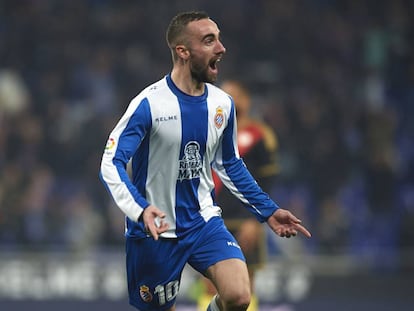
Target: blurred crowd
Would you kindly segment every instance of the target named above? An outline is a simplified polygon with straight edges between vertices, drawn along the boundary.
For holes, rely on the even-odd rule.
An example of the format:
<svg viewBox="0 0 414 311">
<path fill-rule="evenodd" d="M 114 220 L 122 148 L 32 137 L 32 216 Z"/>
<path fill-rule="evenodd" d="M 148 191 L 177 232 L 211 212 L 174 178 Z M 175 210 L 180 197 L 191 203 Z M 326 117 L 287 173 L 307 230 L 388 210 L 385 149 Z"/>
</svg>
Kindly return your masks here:
<svg viewBox="0 0 414 311">
<path fill-rule="evenodd" d="M 183 1 L 175 0 L 152 1 L 102 0 L 65 1 L 53 0 L 2 0 L 0 7 L 0 249 L 59 249 L 82 250 L 116 245 L 123 242 L 123 215 L 113 203 L 98 178 L 100 160 L 109 132 L 132 98 L 144 87 L 169 72 L 171 65 L 170 55 L 163 35 L 171 17 L 180 10 L 203 9 L 219 24 L 227 52 L 220 66 L 221 79 L 238 77 L 251 88 L 255 102 L 255 112 L 272 126 L 279 139 L 279 159 L 282 171 L 270 195 L 282 206 L 293 210 L 302 217 L 315 236 L 308 242 L 308 251 L 317 254 L 351 254 L 357 256 L 380 256 L 385 263 L 398 261 L 404 253 L 414 248 L 414 39 L 414 3 L 408 0 L 285 1 L 271 0 Z"/>
</svg>

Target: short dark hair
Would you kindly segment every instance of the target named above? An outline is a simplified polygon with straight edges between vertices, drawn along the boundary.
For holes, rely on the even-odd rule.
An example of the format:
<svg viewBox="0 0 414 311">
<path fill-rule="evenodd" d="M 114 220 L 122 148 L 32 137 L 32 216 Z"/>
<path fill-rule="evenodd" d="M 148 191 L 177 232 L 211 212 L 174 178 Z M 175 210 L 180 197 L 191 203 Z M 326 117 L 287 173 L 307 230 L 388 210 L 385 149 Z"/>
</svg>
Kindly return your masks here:
<svg viewBox="0 0 414 311">
<path fill-rule="evenodd" d="M 209 18 L 208 13 L 201 11 L 191 11 L 187 12 L 183 12 L 173 17 L 167 29 L 166 34 L 166 39 L 169 47 L 172 49 L 178 44 L 182 43 L 181 40 L 183 40 L 182 36 L 184 28 L 191 22 Z"/>
</svg>

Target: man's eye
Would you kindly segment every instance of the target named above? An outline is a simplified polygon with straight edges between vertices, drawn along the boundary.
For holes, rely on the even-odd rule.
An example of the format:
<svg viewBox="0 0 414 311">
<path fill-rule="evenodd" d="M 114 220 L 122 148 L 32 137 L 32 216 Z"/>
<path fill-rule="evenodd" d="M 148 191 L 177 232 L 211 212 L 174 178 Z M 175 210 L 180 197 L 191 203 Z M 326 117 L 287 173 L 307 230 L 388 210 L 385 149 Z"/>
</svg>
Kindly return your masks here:
<svg viewBox="0 0 414 311">
<path fill-rule="evenodd" d="M 206 45 L 210 45 L 214 43 L 214 39 L 206 39 L 205 42 Z"/>
</svg>

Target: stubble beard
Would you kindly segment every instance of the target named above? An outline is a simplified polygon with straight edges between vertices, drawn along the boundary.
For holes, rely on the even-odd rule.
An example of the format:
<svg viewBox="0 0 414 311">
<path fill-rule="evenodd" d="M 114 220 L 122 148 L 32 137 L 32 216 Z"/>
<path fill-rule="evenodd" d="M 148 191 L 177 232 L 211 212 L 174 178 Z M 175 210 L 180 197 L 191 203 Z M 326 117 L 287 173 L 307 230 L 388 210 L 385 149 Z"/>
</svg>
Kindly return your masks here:
<svg viewBox="0 0 414 311">
<path fill-rule="evenodd" d="M 212 83 L 216 82 L 218 76 L 214 75 L 209 75 L 208 72 L 209 65 L 202 65 L 193 59 L 192 60 L 190 70 L 192 78 L 198 83 Z"/>
</svg>

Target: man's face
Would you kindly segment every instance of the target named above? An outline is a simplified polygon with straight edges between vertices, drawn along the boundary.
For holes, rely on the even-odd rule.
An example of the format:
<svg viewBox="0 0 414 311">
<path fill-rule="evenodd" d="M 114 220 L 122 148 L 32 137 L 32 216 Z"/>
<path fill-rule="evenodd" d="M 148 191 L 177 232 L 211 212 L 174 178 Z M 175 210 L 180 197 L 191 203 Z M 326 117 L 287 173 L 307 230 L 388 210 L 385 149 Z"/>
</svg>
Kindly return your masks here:
<svg viewBox="0 0 414 311">
<path fill-rule="evenodd" d="M 190 70 L 193 79 L 199 82 L 205 82 L 214 83 L 217 79 L 218 71 L 217 64 L 226 50 L 225 49 L 219 38 L 219 30 L 216 23 L 209 19 L 202 19 L 202 20 L 190 22 L 187 27 L 188 27 L 189 39 L 190 45 L 188 48 L 190 52 Z"/>
</svg>

